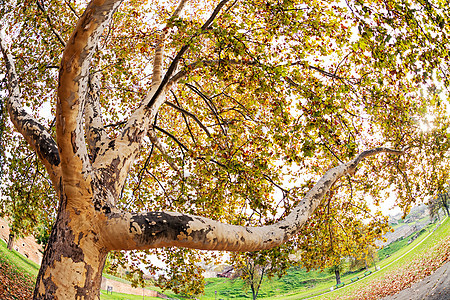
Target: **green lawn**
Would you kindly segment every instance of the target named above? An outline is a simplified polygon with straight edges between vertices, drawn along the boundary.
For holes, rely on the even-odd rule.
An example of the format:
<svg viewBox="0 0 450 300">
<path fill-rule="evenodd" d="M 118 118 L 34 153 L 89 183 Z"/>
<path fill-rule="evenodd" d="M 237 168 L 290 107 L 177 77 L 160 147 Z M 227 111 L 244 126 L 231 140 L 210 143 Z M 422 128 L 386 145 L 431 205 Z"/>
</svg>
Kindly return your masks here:
<svg viewBox="0 0 450 300">
<path fill-rule="evenodd" d="M 161 298 L 153 297 L 146 297 L 148 296 L 143 297 L 142 295 L 133 295 L 118 293 L 114 292 L 107 294 L 108 293 L 104 290 L 101 290 L 100 299 L 105 300 L 157 300 L 157 299 L 161 300 Z"/>
<path fill-rule="evenodd" d="M 37 276 L 39 269 L 39 265 L 29 260 L 25 257 L 14 250 L 8 250 L 5 242 L 0 238 L 0 257 L 4 259 L 6 263 L 12 265 L 17 266 L 18 271 L 21 271 L 25 275 L 30 278 L 34 281 Z"/>
</svg>

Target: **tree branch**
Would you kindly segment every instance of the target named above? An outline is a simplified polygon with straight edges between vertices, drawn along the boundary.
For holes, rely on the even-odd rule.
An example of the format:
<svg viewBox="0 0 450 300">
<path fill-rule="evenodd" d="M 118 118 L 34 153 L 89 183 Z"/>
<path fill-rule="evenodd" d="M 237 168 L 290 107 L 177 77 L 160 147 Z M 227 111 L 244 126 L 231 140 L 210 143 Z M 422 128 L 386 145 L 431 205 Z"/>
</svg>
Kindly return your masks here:
<svg viewBox="0 0 450 300">
<path fill-rule="evenodd" d="M 223 123 L 220 117 L 214 104 L 211 99 L 194 86 L 188 83 L 186 83 L 186 87 L 187 86 L 193 91 L 201 97 L 204 101 L 213 114 L 217 121 L 217 123 L 220 127 L 224 135 L 226 135 L 226 131 L 222 124 L 224 124 Z"/>
<path fill-rule="evenodd" d="M 363 152 L 350 161 L 328 170 L 286 218 L 272 225 L 257 227 L 249 227 L 224 224 L 207 218 L 173 212 L 152 212 L 141 214 L 135 214 L 124 212 L 118 213 L 109 220 L 105 227 L 105 240 L 109 249 L 121 249 L 125 250 L 175 246 L 208 250 L 251 251 L 269 249 L 280 245 L 294 236 L 302 227 L 320 203 L 324 196 L 339 178 L 345 175 L 354 173 L 358 164 L 362 159 L 380 153 L 386 153 L 396 155 L 401 155 L 405 152 L 381 147 Z"/>
<path fill-rule="evenodd" d="M 50 18 L 48 14 L 45 10 L 43 6 L 41 4 L 39 0 L 36 1 L 36 2 L 39 9 L 44 15 L 45 16 L 48 23 L 52 32 L 57 38 L 58 40 L 64 48 L 66 45 L 66 44 L 64 40 L 59 33 L 55 30 Z"/>
<path fill-rule="evenodd" d="M 20 91 L 19 84 L 18 75 L 15 68 L 15 62 L 6 44 L 3 36 L 0 31 L 0 47 L 5 62 L 8 82 L 8 88 L 9 94 L 6 98 L 5 105 L 9 113 L 12 122 L 18 132 L 22 134 L 29 145 L 30 145 L 44 165 L 56 190 L 59 191 L 59 186 L 61 174 L 60 163 L 60 156 L 56 142 L 43 125 L 26 112 L 22 105 L 20 100 L 22 96 Z"/>
<path fill-rule="evenodd" d="M 89 91 L 87 97 L 85 111 L 85 126 L 86 136 L 87 142 L 92 156 L 92 161 L 94 161 L 101 147 L 107 145 L 110 141 L 105 132 L 103 122 L 100 104 L 100 97 L 99 93 L 100 89 L 99 77 L 99 73 L 96 73 L 89 77 L 88 87 Z"/>
<path fill-rule="evenodd" d="M 58 146 L 61 151 L 61 166 L 64 173 L 63 178 L 65 185 L 77 189 L 87 196 L 92 192 L 92 181 L 102 176 L 92 176 L 92 167 L 88 155 L 85 139 L 84 127 L 85 123 L 84 112 L 88 91 L 88 84 L 91 62 L 101 35 L 111 19 L 112 15 L 123 0 L 108 0 L 102 1 L 92 0 L 79 20 L 64 50 L 60 66 L 58 92 L 56 111 L 56 129 Z M 79 199 L 91 199 L 80 195 L 74 202 L 78 203 Z"/>
<path fill-rule="evenodd" d="M 197 116 L 189 112 L 173 103 L 166 101 L 165 104 L 179 111 L 184 115 L 189 117 L 195 120 L 196 123 L 205 131 L 209 138 L 211 135 L 209 131 L 205 125 L 197 118 Z"/>
<path fill-rule="evenodd" d="M 193 39 L 202 33 L 207 30 L 218 14 L 223 7 L 229 0 L 222 0 L 216 7 L 208 20 L 204 23 L 199 32 L 193 35 L 190 39 L 180 50 L 175 57 L 168 69 L 162 81 L 158 88 L 155 92 L 147 105 L 148 108 L 150 108 L 155 104 L 157 99 L 166 87 L 170 80 L 178 65 L 179 61 L 186 51 L 188 50 Z"/>
<path fill-rule="evenodd" d="M 119 198 L 119 192 L 123 187 L 131 165 L 139 150 L 143 138 L 147 133 L 149 127 L 150 121 L 154 119 L 160 107 L 165 100 L 164 94 L 162 93 L 155 97 L 157 91 L 161 86 L 165 86 L 165 83 L 161 82 L 160 77 L 164 53 L 164 41 L 167 29 L 166 26 L 161 35 L 156 50 L 153 68 L 152 83 L 150 90 L 143 100 L 140 106 L 132 115 L 128 120 L 121 134 L 114 140 L 109 143 L 106 149 L 102 149 L 98 155 L 98 161 L 94 161 L 94 166 L 97 170 L 114 195 L 110 201 L 114 205 L 115 199 Z M 172 17 L 175 18 L 179 15 L 187 0 L 181 0 Z M 119 162 L 112 170 L 110 166 L 115 161 Z M 152 101 L 152 105 L 148 105 Z"/>
<path fill-rule="evenodd" d="M 182 114 L 184 120 L 188 130 L 193 142 L 196 144 L 197 143 L 192 132 L 190 125 L 185 114 Z M 171 89 L 171 94 L 172 94 L 178 107 L 182 108 L 181 105 L 178 100 L 177 97 L 173 91 Z"/>
<path fill-rule="evenodd" d="M 167 151 L 158 138 L 157 139 L 156 133 L 153 129 L 148 131 L 148 136 L 150 140 L 163 155 L 164 160 L 171 166 L 173 170 L 175 170 L 180 176 L 184 176 L 183 175 L 179 167 L 174 163 L 174 159 L 167 153 Z"/>
<path fill-rule="evenodd" d="M 182 143 L 173 135 L 164 129 L 156 125 L 153 125 L 153 129 L 154 128 L 170 137 L 172 139 L 180 146 L 180 148 L 184 149 L 185 151 L 189 151 L 189 149 Z"/>
</svg>

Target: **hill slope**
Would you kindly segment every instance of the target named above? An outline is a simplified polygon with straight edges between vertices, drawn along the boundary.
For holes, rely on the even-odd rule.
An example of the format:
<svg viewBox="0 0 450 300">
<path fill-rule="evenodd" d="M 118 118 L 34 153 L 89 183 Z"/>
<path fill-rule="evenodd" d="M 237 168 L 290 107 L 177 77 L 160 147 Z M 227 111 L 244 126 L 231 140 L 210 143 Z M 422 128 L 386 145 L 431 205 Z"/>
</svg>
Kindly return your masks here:
<svg viewBox="0 0 450 300">
<path fill-rule="evenodd" d="M 0 240 L 0 299 L 5 300 L 13 300 L 20 299 L 27 300 L 32 298 L 32 294 L 34 287 L 34 278 L 37 273 L 37 268 L 31 264 L 18 254 L 14 251 L 9 251 L 6 247 L 6 245 L 3 240 Z M 28 266 L 25 268 L 20 266 Z"/>
</svg>

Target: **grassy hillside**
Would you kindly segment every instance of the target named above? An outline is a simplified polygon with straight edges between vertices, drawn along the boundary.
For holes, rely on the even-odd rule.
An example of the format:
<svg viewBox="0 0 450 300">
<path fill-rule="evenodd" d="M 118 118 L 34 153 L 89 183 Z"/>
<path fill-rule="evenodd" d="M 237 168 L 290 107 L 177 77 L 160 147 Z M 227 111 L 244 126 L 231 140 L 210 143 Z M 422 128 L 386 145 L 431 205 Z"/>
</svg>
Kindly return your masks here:
<svg viewBox="0 0 450 300">
<path fill-rule="evenodd" d="M 326 272 L 315 271 L 305 272 L 307 271 L 299 267 L 289 269 L 286 275 L 279 279 L 274 277 L 272 280 L 265 279 L 262 286 L 258 298 L 272 298 L 278 295 L 288 293 L 302 289 L 306 290 L 324 282 L 327 282 L 335 278 Z M 202 300 L 223 299 L 244 299 L 251 298 L 251 289 L 243 289 L 244 284 L 242 280 L 238 278 L 234 279 L 216 278 L 206 278 L 205 294 L 198 298 Z M 215 291 L 217 291 L 217 298 L 215 298 Z"/>
<path fill-rule="evenodd" d="M 375 299 L 381 296 L 388 295 L 395 287 L 395 290 L 401 290 L 407 287 L 411 283 L 425 277 L 438 268 L 441 264 L 450 259 L 450 220 L 448 217 L 428 238 L 417 240 L 415 242 L 400 250 L 400 254 L 407 253 L 402 258 L 397 260 L 391 257 L 385 260 L 386 267 L 370 276 L 369 278 L 358 281 L 356 283 L 319 297 L 316 299 L 352 299 L 352 297 L 357 297 L 357 299 Z M 420 244 L 410 252 L 407 251 L 417 244 Z"/>
<path fill-rule="evenodd" d="M 0 299 L 4 300 L 21 299 L 31 299 L 34 286 L 35 278 L 37 275 L 39 266 L 36 264 L 30 261 L 15 251 L 8 250 L 4 241 L 0 239 Z"/>
<path fill-rule="evenodd" d="M 307 272 L 303 269 L 298 267 L 289 269 L 287 274 L 280 279 L 264 280 L 260 293 L 258 298 L 275 299 L 301 299 L 313 296 L 324 292 L 328 292 L 331 286 L 335 285 L 335 277 L 326 272 L 314 271 Z M 211 278 L 206 280 L 205 294 L 199 297 L 201 300 L 224 299 L 251 299 L 251 293 L 250 289 L 243 289 L 243 282 L 239 279 Z M 421 230 L 418 237 L 412 243 L 408 244 L 408 240 L 418 233 L 415 233 L 380 250 L 380 258 L 385 258 L 376 264 L 380 267 L 386 267 L 425 239 L 436 225 L 431 223 L 428 227 Z M 439 243 L 450 231 L 450 222 L 447 220 L 437 231 L 427 238 L 426 247 Z M 364 271 L 344 274 L 340 279 L 347 284 L 355 277 L 364 278 L 365 269 Z M 376 273 L 381 274 L 391 270 L 401 268 L 403 259 L 396 263 Z M 422 244 L 421 247 L 408 254 L 405 258 L 413 257 L 415 253 L 420 253 L 424 247 Z M 365 280 L 370 280 L 378 278 L 378 276 L 371 275 Z M 339 289 L 342 290 L 351 293 L 351 289 Z M 217 297 L 214 296 L 217 290 Z M 373 267 L 369 270 L 374 271 Z"/>
</svg>

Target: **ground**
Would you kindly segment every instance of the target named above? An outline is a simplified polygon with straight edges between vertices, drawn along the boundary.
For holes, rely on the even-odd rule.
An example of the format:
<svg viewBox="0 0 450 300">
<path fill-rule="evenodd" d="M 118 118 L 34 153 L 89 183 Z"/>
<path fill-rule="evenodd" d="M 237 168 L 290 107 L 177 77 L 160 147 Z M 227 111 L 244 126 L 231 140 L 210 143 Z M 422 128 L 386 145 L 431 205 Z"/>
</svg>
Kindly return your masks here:
<svg viewBox="0 0 450 300">
<path fill-rule="evenodd" d="M 32 294 L 34 283 L 30 278 L 25 276 L 20 272 L 14 266 L 7 263 L 0 257 L 0 299 L 5 300 L 26 300 L 32 298 Z"/>
<path fill-rule="evenodd" d="M 447 262 L 432 274 L 418 282 L 414 283 L 411 287 L 404 290 L 392 296 L 382 298 L 382 300 L 408 300 L 412 299 L 441 300 L 450 300 L 450 262 Z"/>
</svg>

